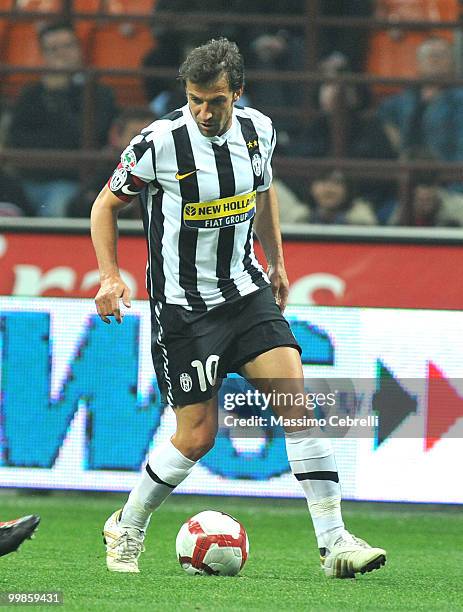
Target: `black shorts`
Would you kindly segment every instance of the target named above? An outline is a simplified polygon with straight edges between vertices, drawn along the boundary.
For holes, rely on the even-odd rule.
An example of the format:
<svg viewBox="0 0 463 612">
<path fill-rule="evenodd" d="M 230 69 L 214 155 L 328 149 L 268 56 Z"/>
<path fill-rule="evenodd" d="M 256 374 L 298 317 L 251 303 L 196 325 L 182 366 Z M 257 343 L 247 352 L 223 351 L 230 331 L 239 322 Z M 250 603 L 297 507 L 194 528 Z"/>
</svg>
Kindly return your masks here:
<svg viewBox="0 0 463 612">
<path fill-rule="evenodd" d="M 302 352 L 288 324 L 276 304 L 270 286 L 229 303 L 220 305 L 207 312 L 193 312 L 176 305 L 151 302 L 152 322 L 152 356 L 159 387 L 166 403 L 174 407 L 205 401 L 215 396 L 220 388 L 221 381 L 229 373 L 238 372 L 243 365 L 264 352 L 279 346 L 291 346 Z"/>
</svg>

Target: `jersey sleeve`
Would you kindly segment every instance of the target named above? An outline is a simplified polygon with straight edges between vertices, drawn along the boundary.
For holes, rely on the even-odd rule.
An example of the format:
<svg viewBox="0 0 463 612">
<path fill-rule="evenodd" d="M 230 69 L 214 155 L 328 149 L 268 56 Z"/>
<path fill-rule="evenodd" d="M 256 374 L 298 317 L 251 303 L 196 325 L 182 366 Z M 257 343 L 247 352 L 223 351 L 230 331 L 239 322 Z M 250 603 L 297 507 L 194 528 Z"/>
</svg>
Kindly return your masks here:
<svg viewBox="0 0 463 612">
<path fill-rule="evenodd" d="M 122 153 L 119 163 L 108 182 L 109 189 L 120 199 L 125 202 L 129 202 L 141 192 L 145 188 L 147 184 L 156 179 L 156 175 L 154 163 L 154 152 L 153 143 L 147 141 L 143 135 L 140 135 L 135 137 Z"/>
<path fill-rule="evenodd" d="M 257 191 L 264 191 L 268 190 L 272 182 L 273 177 L 272 164 L 272 158 L 276 143 L 276 131 L 272 126 L 271 136 L 267 144 L 267 149 L 265 159 L 263 165 L 263 181 L 261 185 L 257 188 Z"/>
</svg>

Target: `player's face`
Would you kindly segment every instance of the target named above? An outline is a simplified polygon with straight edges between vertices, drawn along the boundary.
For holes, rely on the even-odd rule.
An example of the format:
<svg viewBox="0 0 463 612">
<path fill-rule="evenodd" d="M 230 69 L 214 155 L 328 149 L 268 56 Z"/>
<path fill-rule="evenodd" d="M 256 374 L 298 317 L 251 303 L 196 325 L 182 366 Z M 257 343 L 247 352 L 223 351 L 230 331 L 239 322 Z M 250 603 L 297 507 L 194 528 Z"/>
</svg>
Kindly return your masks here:
<svg viewBox="0 0 463 612">
<path fill-rule="evenodd" d="M 242 90 L 233 93 L 230 89 L 228 81 L 225 75 L 223 75 L 213 83 L 207 86 L 192 83 L 187 80 L 186 87 L 186 92 L 191 113 L 202 135 L 207 137 L 211 137 L 224 134 L 230 127 L 232 122 L 233 104 L 241 97 Z"/>
</svg>

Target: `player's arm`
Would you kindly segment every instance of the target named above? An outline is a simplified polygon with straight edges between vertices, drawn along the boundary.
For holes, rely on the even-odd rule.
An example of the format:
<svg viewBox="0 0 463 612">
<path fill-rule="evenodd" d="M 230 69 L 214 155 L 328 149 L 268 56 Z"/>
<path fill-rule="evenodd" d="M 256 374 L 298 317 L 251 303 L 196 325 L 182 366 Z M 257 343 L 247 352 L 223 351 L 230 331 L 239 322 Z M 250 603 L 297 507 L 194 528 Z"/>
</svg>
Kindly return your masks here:
<svg viewBox="0 0 463 612">
<path fill-rule="evenodd" d="M 94 202 L 91 214 L 91 234 L 100 272 L 100 288 L 95 298 L 96 308 L 101 319 L 106 323 L 110 323 L 108 315 L 114 315 L 118 323 L 123 322 L 120 310 L 120 298 L 126 307 L 130 307 L 130 289 L 121 278 L 117 260 L 117 241 L 118 237 L 117 220 L 119 210 L 128 204 L 115 195 L 106 184 Z"/>
<path fill-rule="evenodd" d="M 272 289 L 277 303 L 283 313 L 286 306 L 289 292 L 289 284 L 285 268 L 284 262 L 277 196 L 274 188 L 271 184 L 269 189 L 265 191 L 257 192 L 257 199 L 256 214 L 254 222 L 254 230 L 263 248 L 268 264 L 268 268 L 267 272 L 272 285 Z"/>
</svg>

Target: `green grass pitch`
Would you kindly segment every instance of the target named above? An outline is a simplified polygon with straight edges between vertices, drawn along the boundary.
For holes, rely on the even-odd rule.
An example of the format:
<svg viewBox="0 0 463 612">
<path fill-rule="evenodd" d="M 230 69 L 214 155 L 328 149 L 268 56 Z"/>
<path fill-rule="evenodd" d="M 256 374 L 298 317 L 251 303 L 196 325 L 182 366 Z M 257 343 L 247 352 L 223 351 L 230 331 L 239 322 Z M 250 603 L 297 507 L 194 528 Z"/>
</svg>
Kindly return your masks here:
<svg viewBox="0 0 463 612">
<path fill-rule="evenodd" d="M 125 495 L 81 495 L 77 494 L 27 495 L 0 493 L 0 518 L 4 521 L 26 513 L 39 513 L 43 521 L 34 540 L 24 544 L 19 553 L 0 558 L 0 591 L 63 591 L 65 604 L 57 609 L 84 611 L 224 611 L 263 610 L 272 611 L 353 610 L 463 610 L 462 574 L 463 570 L 463 514 L 460 507 L 423 506 L 364 503 L 344 503 L 344 517 L 349 530 L 373 544 L 385 547 L 389 555 L 386 567 L 352 580 L 327 580 L 320 569 L 313 531 L 303 500 L 172 496 L 154 516 L 146 541 L 146 552 L 141 556 L 139 576 L 107 573 L 101 535 L 102 525 L 109 514 L 122 505 Z M 233 515 L 245 525 L 250 539 L 250 557 L 240 576 L 231 578 L 209 577 L 189 577 L 176 561 L 174 544 L 177 531 L 184 520 L 204 509 L 223 510 Z M 50 606 L 31 606 L 35 609 L 51 610 Z"/>
</svg>

